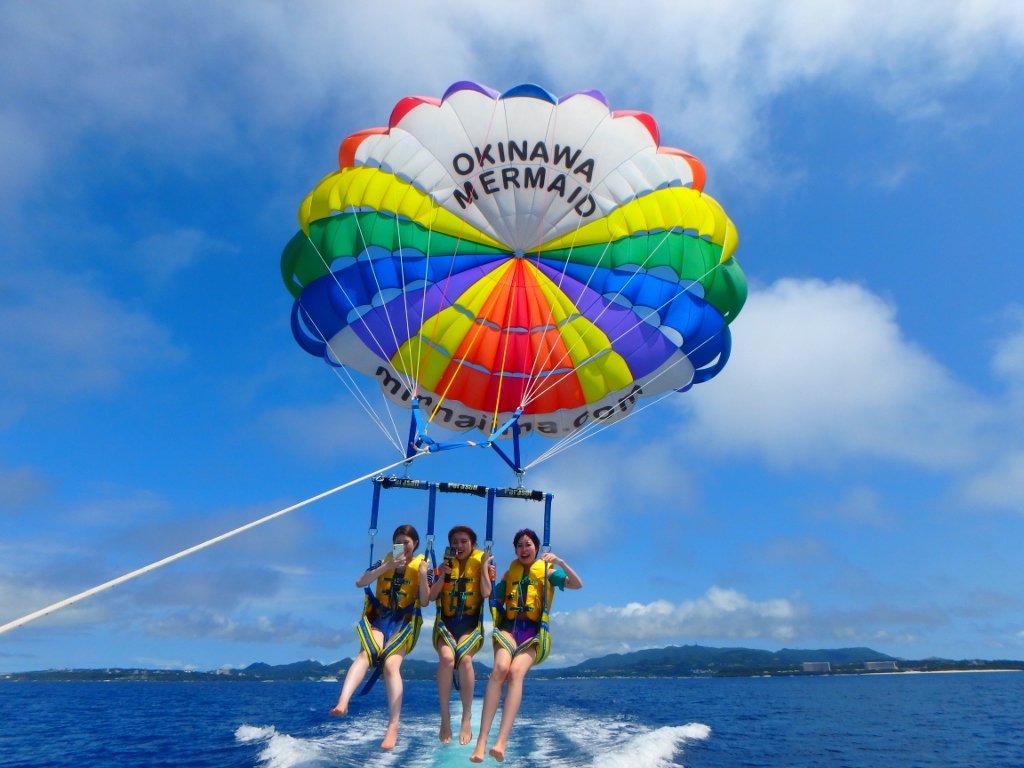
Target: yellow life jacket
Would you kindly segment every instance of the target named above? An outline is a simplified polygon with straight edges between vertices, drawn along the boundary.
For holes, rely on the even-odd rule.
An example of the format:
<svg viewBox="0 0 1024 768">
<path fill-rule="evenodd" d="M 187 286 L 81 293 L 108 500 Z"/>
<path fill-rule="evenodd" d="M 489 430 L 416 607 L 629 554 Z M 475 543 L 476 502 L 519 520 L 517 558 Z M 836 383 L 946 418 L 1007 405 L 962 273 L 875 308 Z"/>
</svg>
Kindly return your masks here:
<svg viewBox="0 0 1024 768">
<path fill-rule="evenodd" d="M 375 593 L 366 586 L 363 615 L 357 625 L 357 633 L 372 670 L 372 674 L 359 692 L 360 696 L 366 695 L 379 677 L 388 658 L 403 648 L 407 654 L 413 649 L 418 639 L 422 623 L 418 600 L 419 578 L 419 566 L 424 556 L 418 555 L 409 562 L 400 576 L 394 570 L 377 578 Z M 378 643 L 372 629 L 371 617 L 383 612 L 387 615 L 397 613 L 397 620 L 391 624 L 392 632 L 383 638 L 383 645 Z M 384 561 L 391 559 L 389 554 Z"/>
<path fill-rule="evenodd" d="M 474 549 L 463 565 L 455 558 L 449 584 L 445 584 L 437 599 L 437 605 L 443 617 L 464 616 L 476 616 L 479 612 L 483 602 L 481 589 L 483 552 Z"/>
<path fill-rule="evenodd" d="M 551 566 L 538 558 L 529 568 L 528 573 L 517 559 L 512 562 L 505 576 L 505 590 L 504 609 L 505 617 L 510 620 L 524 619 L 539 623 L 542 619 L 543 614 L 550 610 L 554 589 L 546 572 Z"/>
<path fill-rule="evenodd" d="M 377 578 L 375 593 L 376 600 L 386 612 L 405 612 L 418 601 L 419 579 L 419 564 L 423 559 L 423 555 L 418 555 L 408 562 L 403 572 L 399 575 L 397 570 L 386 573 Z M 383 562 L 387 562 L 392 558 L 389 554 Z"/>
</svg>

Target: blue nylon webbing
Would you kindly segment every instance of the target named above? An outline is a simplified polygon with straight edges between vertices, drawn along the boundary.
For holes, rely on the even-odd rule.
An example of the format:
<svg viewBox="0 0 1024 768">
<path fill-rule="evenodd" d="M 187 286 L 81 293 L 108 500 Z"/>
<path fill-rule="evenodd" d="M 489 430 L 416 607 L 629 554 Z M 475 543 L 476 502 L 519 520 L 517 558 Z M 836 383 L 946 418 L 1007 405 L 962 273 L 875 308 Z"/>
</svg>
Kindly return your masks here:
<svg viewBox="0 0 1024 768">
<path fill-rule="evenodd" d="M 494 510 L 495 488 L 487 488 L 487 504 L 486 527 L 486 531 L 485 540 L 489 542 L 493 541 L 493 528 Z"/>
<path fill-rule="evenodd" d="M 545 497 L 544 524 L 543 533 L 543 542 L 542 546 L 546 549 L 550 547 L 551 508 L 552 506 L 553 494 L 547 493 Z"/>
</svg>

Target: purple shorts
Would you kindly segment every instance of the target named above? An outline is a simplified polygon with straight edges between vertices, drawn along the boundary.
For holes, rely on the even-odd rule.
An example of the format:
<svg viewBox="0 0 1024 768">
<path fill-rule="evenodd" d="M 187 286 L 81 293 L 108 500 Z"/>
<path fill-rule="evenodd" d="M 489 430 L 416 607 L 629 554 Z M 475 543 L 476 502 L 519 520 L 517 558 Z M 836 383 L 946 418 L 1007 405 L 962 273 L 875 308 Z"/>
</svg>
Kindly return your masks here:
<svg viewBox="0 0 1024 768">
<path fill-rule="evenodd" d="M 536 637 L 539 631 L 539 625 L 533 622 L 523 621 L 518 620 L 514 622 L 502 622 L 499 629 L 510 634 L 517 648 Z"/>
</svg>

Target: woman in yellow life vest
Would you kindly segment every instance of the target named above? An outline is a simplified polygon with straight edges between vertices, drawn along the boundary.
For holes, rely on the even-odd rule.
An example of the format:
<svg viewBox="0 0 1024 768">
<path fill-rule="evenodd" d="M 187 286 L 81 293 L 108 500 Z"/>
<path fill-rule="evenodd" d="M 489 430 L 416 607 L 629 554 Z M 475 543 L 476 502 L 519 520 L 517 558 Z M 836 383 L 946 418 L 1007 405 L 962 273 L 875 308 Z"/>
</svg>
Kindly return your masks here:
<svg viewBox="0 0 1024 768">
<path fill-rule="evenodd" d="M 494 648 L 494 665 L 485 692 L 479 733 L 471 761 L 477 763 L 483 761 L 490 729 L 505 686 L 505 697 L 497 739 L 488 753 L 499 761 L 504 760 L 508 739 L 522 699 L 523 679 L 531 666 L 544 660 L 550 648 L 547 620 L 555 588 L 578 589 L 582 587 L 582 579 L 560 558 L 551 552 L 538 556 L 540 544 L 537 534 L 528 528 L 516 533 L 513 540 L 517 556 L 495 588 L 494 629 L 492 636 Z M 483 565 L 491 572 L 493 558 L 488 556 Z"/>
<path fill-rule="evenodd" d="M 417 532 L 412 525 L 402 525 L 395 530 L 392 541 L 403 548 L 397 558 L 390 553 L 382 560 L 375 563 L 357 579 L 356 586 L 366 590 L 364 612 L 357 629 L 362 648 L 347 671 L 338 702 L 328 713 L 333 716 L 347 716 L 349 701 L 368 669 L 373 668 L 373 673 L 359 695 L 365 694 L 381 674 L 384 678 L 390 719 L 380 749 L 391 750 L 396 745 L 403 694 L 403 686 L 400 670 L 404 656 L 415 646 L 422 620 L 419 607 L 426 605 L 429 585 L 428 563 L 421 555 L 413 557 L 420 540 Z M 367 588 L 376 580 L 375 591 Z"/>
<path fill-rule="evenodd" d="M 491 593 L 491 581 L 482 565 L 483 553 L 476 549 L 477 535 L 470 527 L 460 525 L 452 528 L 448 535 L 449 548 L 444 560 L 437 570 L 438 578 L 429 590 L 429 600 L 436 601 L 438 611 L 433 633 L 433 641 L 438 653 L 437 684 L 441 718 L 439 741 L 450 744 L 452 737 L 449 706 L 453 681 L 460 692 L 462 711 L 459 744 L 468 744 L 472 738 L 472 702 L 475 683 L 473 656 L 483 644 L 483 608 Z"/>
</svg>

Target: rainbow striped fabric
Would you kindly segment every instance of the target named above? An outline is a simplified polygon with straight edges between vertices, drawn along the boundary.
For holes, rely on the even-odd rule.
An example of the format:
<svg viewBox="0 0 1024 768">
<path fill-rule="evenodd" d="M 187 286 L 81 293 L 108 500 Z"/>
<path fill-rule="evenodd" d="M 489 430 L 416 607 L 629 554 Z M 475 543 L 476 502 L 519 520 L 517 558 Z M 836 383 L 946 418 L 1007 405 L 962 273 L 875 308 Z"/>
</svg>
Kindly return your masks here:
<svg viewBox="0 0 1024 768">
<path fill-rule="evenodd" d="M 387 127 L 360 131 L 341 142 L 338 169 L 323 178 L 298 209 L 300 229 L 281 255 L 282 276 L 293 297 L 292 330 L 306 351 L 374 378 L 392 402 L 408 405 L 415 396 L 434 421 L 453 430 L 490 430 L 521 408 L 520 429 L 559 438 L 595 421 L 614 421 L 632 410 L 637 398 L 687 388 L 716 374 L 729 355 L 729 325 L 746 301 L 746 282 L 733 254 L 739 240 L 734 226 L 717 202 L 702 192 L 706 172 L 698 160 L 685 152 L 661 146 L 657 123 L 646 113 L 611 111 L 602 93 L 586 90 L 557 98 L 535 85 L 522 85 L 500 94 L 478 83 L 459 82 L 440 98 L 408 97 L 396 104 Z"/>
</svg>

